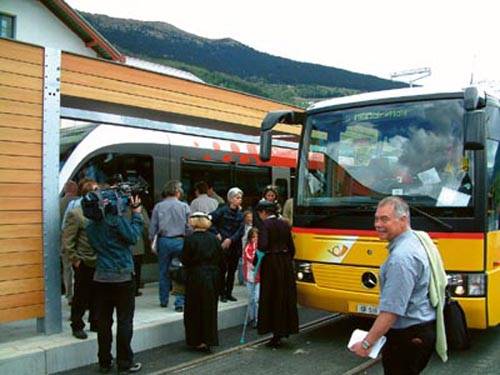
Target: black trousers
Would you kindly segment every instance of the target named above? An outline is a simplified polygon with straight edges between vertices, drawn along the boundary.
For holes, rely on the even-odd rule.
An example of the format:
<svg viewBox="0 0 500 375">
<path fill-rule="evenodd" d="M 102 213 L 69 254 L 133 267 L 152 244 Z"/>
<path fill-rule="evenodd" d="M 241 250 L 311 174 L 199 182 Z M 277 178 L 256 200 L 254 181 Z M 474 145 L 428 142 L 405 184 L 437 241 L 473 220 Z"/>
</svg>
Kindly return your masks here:
<svg viewBox="0 0 500 375">
<path fill-rule="evenodd" d="M 139 291 L 141 283 L 141 271 L 143 259 L 143 254 L 138 254 L 140 255 L 134 255 L 133 258 L 134 264 L 135 282 L 136 292 Z"/>
<path fill-rule="evenodd" d="M 403 329 L 391 329 L 387 334 L 387 341 L 382 350 L 382 360 L 385 375 L 396 375 L 419 374 L 427 365 L 434 350 L 436 338 L 436 328 L 435 321 L 416 325 Z"/>
<path fill-rule="evenodd" d="M 89 311 L 89 322 L 92 328 L 97 328 L 95 302 L 94 283 L 93 279 L 95 268 L 87 266 L 81 261 L 79 267 L 73 267 L 74 271 L 74 293 L 71 308 L 71 327 L 73 331 L 84 330 L 85 324 L 82 318 L 88 308 Z"/>
<path fill-rule="evenodd" d="M 116 360 L 118 369 L 126 369 L 133 365 L 133 353 L 131 347 L 131 342 L 133 334 L 133 319 L 135 308 L 135 282 L 132 280 L 127 282 L 115 283 L 111 283 L 95 282 L 96 288 L 98 316 L 98 358 L 100 366 L 109 367 L 112 360 L 111 350 L 112 342 L 112 335 L 113 313 L 116 308 L 117 317 Z"/>
<path fill-rule="evenodd" d="M 238 265 L 240 255 L 233 252 L 229 252 L 231 253 L 224 255 L 224 266 L 225 266 L 223 270 L 221 270 L 222 276 L 222 287 L 221 296 L 231 296 L 234 285 L 235 275 Z"/>
</svg>

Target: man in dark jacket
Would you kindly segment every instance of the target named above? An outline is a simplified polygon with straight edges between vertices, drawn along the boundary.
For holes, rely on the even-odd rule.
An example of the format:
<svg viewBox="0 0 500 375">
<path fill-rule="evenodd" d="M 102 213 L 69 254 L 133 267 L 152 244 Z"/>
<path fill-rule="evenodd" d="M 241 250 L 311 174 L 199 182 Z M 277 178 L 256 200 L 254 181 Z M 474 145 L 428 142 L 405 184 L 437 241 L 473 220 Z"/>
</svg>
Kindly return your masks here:
<svg viewBox="0 0 500 375">
<path fill-rule="evenodd" d="M 132 216 L 129 220 L 124 216 L 114 212 L 108 213 L 99 221 L 92 221 L 86 228 L 89 241 L 97 255 L 96 267 L 94 275 L 97 308 L 99 313 L 98 326 L 98 358 L 101 372 L 110 372 L 112 365 L 112 357 L 111 353 L 113 313 L 115 308 L 117 315 L 117 328 L 116 363 L 119 371 L 132 372 L 140 371 L 142 364 L 133 362 L 133 353 L 130 345 L 133 333 L 133 318 L 135 307 L 134 265 L 131 246 L 136 243 L 143 230 L 143 221 L 141 213 L 140 198 L 131 196 Z M 116 205 L 121 205 L 120 201 Z"/>
<path fill-rule="evenodd" d="M 239 188 L 235 187 L 229 190 L 227 194 L 228 204 L 220 207 L 215 211 L 210 214 L 213 225 L 211 230 L 221 242 L 221 246 L 223 250 L 225 262 L 225 269 L 222 270 L 222 281 L 221 302 L 234 301 L 238 300 L 232 294 L 234 283 L 235 274 L 241 254 L 241 240 L 244 230 L 243 215 L 241 211 L 241 205 L 243 193 Z"/>
</svg>

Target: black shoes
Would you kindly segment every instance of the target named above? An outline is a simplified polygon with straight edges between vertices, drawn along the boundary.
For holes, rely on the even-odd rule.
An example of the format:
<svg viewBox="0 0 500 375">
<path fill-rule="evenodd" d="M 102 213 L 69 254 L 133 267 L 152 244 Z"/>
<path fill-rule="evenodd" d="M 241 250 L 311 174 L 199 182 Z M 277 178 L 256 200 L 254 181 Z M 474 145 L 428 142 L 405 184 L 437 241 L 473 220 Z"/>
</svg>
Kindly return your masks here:
<svg viewBox="0 0 500 375">
<path fill-rule="evenodd" d="M 82 329 L 83 330 L 74 330 L 72 333 L 75 338 L 82 339 L 87 339 L 88 337 L 87 333 Z"/>
<path fill-rule="evenodd" d="M 136 298 L 138 296 L 142 296 L 143 293 L 139 291 L 136 291 L 135 294 Z"/>
<path fill-rule="evenodd" d="M 167 308 L 168 307 L 168 303 L 163 304 L 163 303 L 159 305 L 163 308 Z"/>
<path fill-rule="evenodd" d="M 268 347 L 274 348 L 275 349 L 280 348 L 283 344 L 280 337 L 273 336 L 265 345 Z"/>
<path fill-rule="evenodd" d="M 210 347 L 204 344 L 201 344 L 203 345 L 194 348 L 196 351 L 201 352 L 207 354 L 212 354 L 212 351 Z"/>
<path fill-rule="evenodd" d="M 142 368 L 142 364 L 139 362 L 135 363 L 127 368 L 118 368 L 118 373 L 123 373 L 121 374 L 128 373 L 132 373 L 139 372 Z"/>
<path fill-rule="evenodd" d="M 225 296 L 221 296 L 220 299 L 221 302 L 226 303 L 227 302 L 227 298 Z"/>
<path fill-rule="evenodd" d="M 183 312 L 183 307 L 181 306 L 176 306 L 175 308 L 175 312 Z"/>
<path fill-rule="evenodd" d="M 227 295 L 227 300 L 232 301 L 237 301 L 237 300 L 234 296 L 230 295 L 228 297 Z"/>
</svg>

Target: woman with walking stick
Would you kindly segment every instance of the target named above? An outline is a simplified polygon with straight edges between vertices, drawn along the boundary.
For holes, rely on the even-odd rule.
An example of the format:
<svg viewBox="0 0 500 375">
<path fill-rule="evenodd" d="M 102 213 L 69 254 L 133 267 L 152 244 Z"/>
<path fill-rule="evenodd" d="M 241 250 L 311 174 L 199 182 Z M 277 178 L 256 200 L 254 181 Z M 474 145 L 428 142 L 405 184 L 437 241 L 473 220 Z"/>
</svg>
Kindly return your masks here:
<svg viewBox="0 0 500 375">
<path fill-rule="evenodd" d="M 298 332 L 298 316 L 295 277 L 292 263 L 295 250 L 291 234 L 291 228 L 287 221 L 279 219 L 276 215 L 276 204 L 262 199 L 257 205 L 256 210 L 262 222 L 259 230 L 258 249 L 265 254 L 260 267 L 260 280 L 261 284 L 260 291 L 258 319 L 258 334 L 273 333 L 273 337 L 266 345 L 275 348 L 282 346 L 282 338 Z"/>
</svg>

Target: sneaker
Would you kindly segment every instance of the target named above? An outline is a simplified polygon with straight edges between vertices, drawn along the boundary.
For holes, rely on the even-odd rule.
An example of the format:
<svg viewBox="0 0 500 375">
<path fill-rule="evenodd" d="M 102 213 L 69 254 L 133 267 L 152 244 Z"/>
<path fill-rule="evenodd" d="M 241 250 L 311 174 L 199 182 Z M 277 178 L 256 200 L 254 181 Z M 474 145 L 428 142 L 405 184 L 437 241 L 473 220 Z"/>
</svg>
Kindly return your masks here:
<svg viewBox="0 0 500 375">
<path fill-rule="evenodd" d="M 181 306 L 176 306 L 175 308 L 175 312 L 183 312 L 183 307 Z"/>
<path fill-rule="evenodd" d="M 72 332 L 72 333 L 75 338 L 82 339 L 87 339 L 88 337 L 84 330 L 76 330 Z"/>
<path fill-rule="evenodd" d="M 227 300 L 232 301 L 237 301 L 237 300 L 234 296 L 230 295 L 227 297 Z"/>
<path fill-rule="evenodd" d="M 139 372 L 142 368 L 142 364 L 139 362 L 132 364 L 130 367 L 126 368 L 120 368 L 118 369 L 118 373 L 132 373 Z"/>
</svg>

